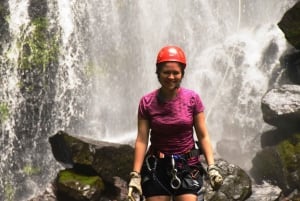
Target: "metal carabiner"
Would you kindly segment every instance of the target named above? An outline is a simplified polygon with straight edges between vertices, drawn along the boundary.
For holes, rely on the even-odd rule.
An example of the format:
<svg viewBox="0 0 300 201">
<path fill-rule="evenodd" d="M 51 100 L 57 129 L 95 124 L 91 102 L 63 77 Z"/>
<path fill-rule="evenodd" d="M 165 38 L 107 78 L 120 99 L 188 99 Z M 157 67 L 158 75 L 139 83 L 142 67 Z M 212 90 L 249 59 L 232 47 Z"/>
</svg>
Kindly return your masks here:
<svg viewBox="0 0 300 201">
<path fill-rule="evenodd" d="M 148 171 L 152 172 L 156 170 L 157 165 L 157 161 L 156 157 L 152 155 L 148 155 L 145 160 L 146 160 L 146 164 Z M 154 161 L 153 166 L 152 168 L 149 161 L 150 159 L 150 158 L 153 158 Z"/>
<path fill-rule="evenodd" d="M 173 155 L 172 154 L 171 159 L 172 171 L 171 169 L 172 178 L 170 182 L 171 187 L 174 189 L 179 189 L 181 185 L 181 181 L 180 178 L 178 178 L 177 174 L 177 170 L 175 166 L 175 160 Z"/>
</svg>

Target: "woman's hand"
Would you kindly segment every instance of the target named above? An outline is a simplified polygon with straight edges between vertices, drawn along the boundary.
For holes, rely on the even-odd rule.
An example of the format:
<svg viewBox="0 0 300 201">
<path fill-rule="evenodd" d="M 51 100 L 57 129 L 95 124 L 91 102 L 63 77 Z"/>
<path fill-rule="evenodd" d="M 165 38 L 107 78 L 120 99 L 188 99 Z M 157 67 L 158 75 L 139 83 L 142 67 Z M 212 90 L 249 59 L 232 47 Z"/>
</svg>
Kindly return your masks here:
<svg viewBox="0 0 300 201">
<path fill-rule="evenodd" d="M 131 178 L 129 184 L 128 199 L 132 201 L 135 201 L 135 199 L 133 195 L 133 193 L 134 191 L 138 193 L 141 197 L 142 193 L 141 182 L 141 175 L 138 173 L 133 171 L 133 172 L 130 173 Z"/>
<path fill-rule="evenodd" d="M 220 170 L 217 166 L 213 165 L 209 165 L 207 170 L 210 181 L 210 183 L 213 189 L 215 190 L 219 188 L 223 183 L 223 178 L 221 174 L 220 175 Z"/>
</svg>

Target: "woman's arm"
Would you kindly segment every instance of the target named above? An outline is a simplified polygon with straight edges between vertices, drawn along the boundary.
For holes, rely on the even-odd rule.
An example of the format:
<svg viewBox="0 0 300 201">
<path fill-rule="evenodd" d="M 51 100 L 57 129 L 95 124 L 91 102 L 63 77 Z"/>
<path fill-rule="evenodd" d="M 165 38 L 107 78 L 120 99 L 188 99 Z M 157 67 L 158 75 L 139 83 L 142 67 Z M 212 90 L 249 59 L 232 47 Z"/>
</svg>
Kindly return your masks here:
<svg viewBox="0 0 300 201">
<path fill-rule="evenodd" d="M 210 139 L 206 125 L 205 121 L 205 117 L 204 112 L 201 112 L 194 116 L 194 125 L 197 137 L 200 144 L 206 160 L 207 164 L 210 165 L 214 164 L 214 160 L 212 147 Z"/>
<path fill-rule="evenodd" d="M 143 162 L 146 152 L 148 146 L 149 132 L 150 128 L 149 127 L 149 121 L 144 119 L 138 118 L 138 131 L 136 140 L 135 145 L 135 151 L 134 158 L 133 171 L 140 173 Z"/>
</svg>

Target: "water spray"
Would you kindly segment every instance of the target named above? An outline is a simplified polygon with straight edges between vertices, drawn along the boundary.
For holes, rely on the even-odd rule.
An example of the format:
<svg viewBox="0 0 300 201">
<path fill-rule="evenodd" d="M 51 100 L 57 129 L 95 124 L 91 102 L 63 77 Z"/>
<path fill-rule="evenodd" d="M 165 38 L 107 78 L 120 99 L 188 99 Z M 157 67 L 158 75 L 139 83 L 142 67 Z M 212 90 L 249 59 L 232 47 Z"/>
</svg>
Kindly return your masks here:
<svg viewBox="0 0 300 201">
<path fill-rule="evenodd" d="M 207 114 L 206 115 L 206 123 L 208 119 L 212 109 L 214 106 L 218 98 L 219 93 L 220 95 L 221 87 L 222 87 L 224 83 L 227 78 L 229 71 L 230 68 L 229 61 L 226 65 L 225 73 L 222 80 L 221 81 L 218 87 L 212 102 L 211 106 L 208 110 Z M 238 0 L 238 17 L 237 28 L 236 26 L 237 32 L 238 32 L 240 28 L 241 19 L 241 15 L 242 7 L 241 9 L 242 4 L 242 0 Z M 234 45 L 230 55 L 231 60 L 235 59 L 234 58 L 234 53 L 236 49 L 236 47 L 238 46 Z"/>
</svg>

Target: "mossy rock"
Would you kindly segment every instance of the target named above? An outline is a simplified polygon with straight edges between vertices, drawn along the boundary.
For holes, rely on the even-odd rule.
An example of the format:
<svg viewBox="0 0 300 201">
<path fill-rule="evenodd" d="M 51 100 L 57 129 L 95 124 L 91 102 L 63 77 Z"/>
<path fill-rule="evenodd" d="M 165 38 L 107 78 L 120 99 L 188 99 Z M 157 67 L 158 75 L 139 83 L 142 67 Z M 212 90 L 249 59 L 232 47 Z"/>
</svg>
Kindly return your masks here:
<svg viewBox="0 0 300 201">
<path fill-rule="evenodd" d="M 71 169 L 67 170 L 64 170 L 59 172 L 57 179 L 58 198 L 59 197 L 63 196 L 65 197 L 60 199 L 67 199 L 76 201 L 80 201 L 84 200 L 89 201 L 94 201 L 99 200 L 99 198 L 101 194 L 104 190 L 104 184 L 102 180 L 99 176 L 88 176 L 80 174 Z"/>
<path fill-rule="evenodd" d="M 114 183 L 114 177 L 116 176 L 121 178 L 124 180 L 129 180 L 129 173 L 132 169 L 134 151 L 133 147 L 128 145 L 116 144 L 107 142 L 95 141 L 81 137 L 77 137 L 69 135 L 63 131 L 59 131 L 57 134 L 49 138 L 49 139 L 55 159 L 61 162 L 74 165 L 74 169 L 75 168 L 81 171 L 87 168 L 89 172 L 95 172 L 102 177 L 102 179 L 110 183 Z"/>
<path fill-rule="evenodd" d="M 265 180 L 270 182 L 273 184 L 278 186 L 286 193 L 294 189 L 300 189 L 300 133 L 298 133 L 293 135 L 289 138 L 279 143 L 278 145 L 264 148 L 262 151 L 258 152 L 252 162 L 253 163 L 253 167 L 250 172 L 256 182 L 260 183 Z"/>
<path fill-rule="evenodd" d="M 127 145 L 123 145 L 119 147 L 114 147 L 110 146 L 99 149 L 97 151 L 95 154 L 95 159 L 92 165 L 96 172 L 104 179 L 110 182 L 113 182 L 112 177 L 117 176 L 125 180 L 129 180 L 129 173 L 132 169 L 134 150 L 131 146 Z"/>
</svg>

